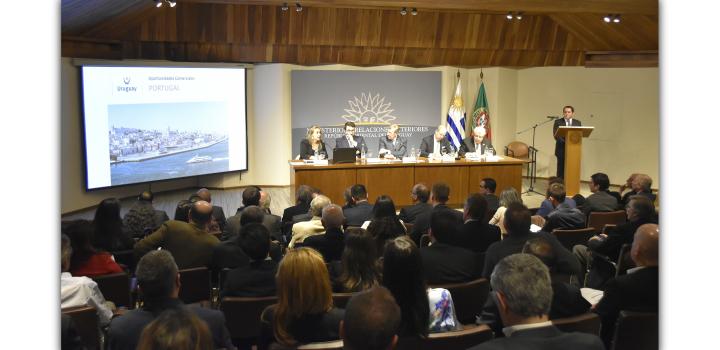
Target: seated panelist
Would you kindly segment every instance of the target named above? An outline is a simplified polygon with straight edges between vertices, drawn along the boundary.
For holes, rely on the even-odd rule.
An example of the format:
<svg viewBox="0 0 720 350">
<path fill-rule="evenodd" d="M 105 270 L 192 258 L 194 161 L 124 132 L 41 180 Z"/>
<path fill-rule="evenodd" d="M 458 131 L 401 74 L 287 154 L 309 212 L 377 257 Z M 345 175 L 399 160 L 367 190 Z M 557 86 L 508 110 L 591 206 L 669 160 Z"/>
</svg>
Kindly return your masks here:
<svg viewBox="0 0 720 350">
<path fill-rule="evenodd" d="M 336 148 L 355 148 L 360 152 L 367 152 L 367 146 L 363 137 L 355 135 L 356 127 L 355 123 L 351 122 L 346 122 L 344 125 L 344 135 L 340 137 L 335 140 Z"/>
<path fill-rule="evenodd" d="M 487 149 L 493 149 L 491 141 L 485 138 L 486 132 L 485 128 L 481 126 L 478 126 L 473 129 L 473 134 L 463 140 L 460 146 L 459 154 L 462 156 L 466 153 L 473 153 L 484 154 Z"/>
<path fill-rule="evenodd" d="M 322 139 L 322 131 L 320 127 L 315 124 L 308 129 L 306 138 L 302 140 L 300 144 L 300 159 L 327 159 L 327 153 L 325 145 Z"/>
<path fill-rule="evenodd" d="M 422 140 L 420 148 L 420 157 L 427 157 L 431 154 L 439 155 L 451 153 L 455 151 L 454 147 L 452 145 L 449 141 L 446 136 L 447 130 L 445 125 L 439 125 L 435 131 L 433 135 L 426 136 Z"/>
<path fill-rule="evenodd" d="M 378 154 L 390 159 L 397 158 L 402 158 L 406 154 L 407 148 L 407 140 L 398 134 L 399 130 L 399 126 L 397 124 L 393 124 L 388 128 L 386 137 L 381 137 L 379 140 L 379 149 Z"/>
</svg>

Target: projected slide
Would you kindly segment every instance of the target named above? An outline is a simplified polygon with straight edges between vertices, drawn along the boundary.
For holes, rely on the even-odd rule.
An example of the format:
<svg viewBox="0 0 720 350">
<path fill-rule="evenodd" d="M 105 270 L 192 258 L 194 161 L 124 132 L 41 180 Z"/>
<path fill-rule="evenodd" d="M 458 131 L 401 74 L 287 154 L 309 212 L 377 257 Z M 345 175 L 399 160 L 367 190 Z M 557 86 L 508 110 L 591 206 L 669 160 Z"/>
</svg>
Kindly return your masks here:
<svg viewBox="0 0 720 350">
<path fill-rule="evenodd" d="M 85 127 L 87 188 L 91 189 L 247 169 L 245 98 L 245 73 L 243 69 L 227 68 L 106 67 L 83 67 L 84 123 Z"/>
</svg>

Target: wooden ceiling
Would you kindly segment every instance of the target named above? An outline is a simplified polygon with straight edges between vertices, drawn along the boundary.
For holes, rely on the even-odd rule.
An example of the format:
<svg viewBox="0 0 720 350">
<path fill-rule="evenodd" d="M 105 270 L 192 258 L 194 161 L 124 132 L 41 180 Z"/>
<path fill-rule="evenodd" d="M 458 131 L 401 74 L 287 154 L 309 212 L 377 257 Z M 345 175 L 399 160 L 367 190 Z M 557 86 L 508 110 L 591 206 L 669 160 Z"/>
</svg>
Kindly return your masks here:
<svg viewBox="0 0 720 350">
<path fill-rule="evenodd" d="M 365 66 L 381 65 L 486 67 L 491 66 L 520 67 L 545 66 L 603 66 L 616 67 L 657 66 L 658 34 L 658 2 L 646 0 L 489 0 L 351 1 L 300 1 L 303 11 L 296 12 L 294 2 L 289 2 L 290 10 L 281 10 L 284 1 L 193 0 L 177 0 L 177 6 L 156 8 L 152 0 L 62 0 L 61 5 L 62 56 L 110 59 L 157 59 L 177 61 L 267 63 L 289 63 L 305 65 L 342 64 Z M 610 13 L 621 14 L 621 23 L 603 23 L 602 17 Z M 506 20 L 507 11 L 523 11 L 523 20 Z M 400 15 L 401 7 L 417 8 L 418 15 Z"/>
</svg>

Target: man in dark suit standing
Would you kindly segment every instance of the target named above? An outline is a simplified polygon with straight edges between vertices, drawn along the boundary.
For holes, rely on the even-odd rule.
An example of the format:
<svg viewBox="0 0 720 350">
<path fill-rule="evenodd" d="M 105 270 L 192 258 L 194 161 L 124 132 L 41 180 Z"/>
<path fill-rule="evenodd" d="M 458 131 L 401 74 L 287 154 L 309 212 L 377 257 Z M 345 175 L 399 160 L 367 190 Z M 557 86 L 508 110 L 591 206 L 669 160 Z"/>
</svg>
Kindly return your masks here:
<svg viewBox="0 0 720 350">
<path fill-rule="evenodd" d="M 459 151 L 459 155 L 462 156 L 466 153 L 470 153 L 475 152 L 483 155 L 488 148 L 492 149 L 493 148 L 489 139 L 485 139 L 486 132 L 485 128 L 481 126 L 478 126 L 473 129 L 473 134 L 462 141 Z"/>
<path fill-rule="evenodd" d="M 581 126 L 581 121 L 574 118 L 574 107 L 568 105 L 568 106 L 563 107 L 563 118 L 555 120 L 553 127 L 553 135 L 556 141 L 555 146 L 555 155 L 557 158 L 557 177 L 564 178 L 565 152 L 565 137 L 555 136 L 557 129 L 561 126 Z"/>
<path fill-rule="evenodd" d="M 430 192 L 428 188 L 424 184 L 420 183 L 413 186 L 411 193 L 411 197 L 414 204 L 408 207 L 404 207 L 400 210 L 399 219 L 406 223 L 414 223 L 417 217 L 432 210 L 432 205 L 428 203 Z"/>
<path fill-rule="evenodd" d="M 399 135 L 399 126 L 396 124 L 392 124 L 388 129 L 386 137 L 381 137 L 379 140 L 379 144 L 378 155 L 384 154 L 384 157 L 391 159 L 397 158 L 401 158 L 406 155 L 407 147 L 407 140 Z"/>
<path fill-rule="evenodd" d="M 621 310 L 648 312 L 657 312 L 659 301 L 659 280 L 658 257 L 659 227 L 655 224 L 646 224 L 639 227 L 635 234 L 630 254 L 637 267 L 629 270 L 626 274 L 610 280 L 605 286 L 603 297 L 595 308 L 595 312 L 599 314 L 602 320 L 601 335 L 603 339 L 609 347 L 613 334 L 616 320 Z"/>
<path fill-rule="evenodd" d="M 600 338 L 595 335 L 577 332 L 567 333 L 560 331 L 549 319 L 549 314 L 553 293 L 549 271 L 547 267 L 535 256 L 528 254 L 513 254 L 502 259 L 494 268 L 490 282 L 493 296 L 496 301 L 501 320 L 506 327 L 502 330 L 506 338 L 498 338 L 478 345 L 469 349 L 475 350 L 492 349 L 554 349 L 605 350 L 604 346 Z"/>
<path fill-rule="evenodd" d="M 371 219 L 373 206 L 368 203 L 368 195 L 365 186 L 361 184 L 354 184 L 351 189 L 351 195 L 355 204 L 353 207 L 348 208 L 343 211 L 348 226 L 362 226 L 364 222 Z"/>
<path fill-rule="evenodd" d="M 356 148 L 358 151 L 367 152 L 367 146 L 363 137 L 361 136 L 355 136 L 356 125 L 352 122 L 346 122 L 344 125 L 345 134 L 335 140 L 335 148 Z"/>
<path fill-rule="evenodd" d="M 431 154 L 440 155 L 454 152 L 456 150 L 453 146 L 449 141 L 446 136 L 447 131 L 445 125 L 439 125 L 435 131 L 433 135 L 426 136 L 422 140 L 420 148 L 420 157 L 427 157 Z"/>
</svg>

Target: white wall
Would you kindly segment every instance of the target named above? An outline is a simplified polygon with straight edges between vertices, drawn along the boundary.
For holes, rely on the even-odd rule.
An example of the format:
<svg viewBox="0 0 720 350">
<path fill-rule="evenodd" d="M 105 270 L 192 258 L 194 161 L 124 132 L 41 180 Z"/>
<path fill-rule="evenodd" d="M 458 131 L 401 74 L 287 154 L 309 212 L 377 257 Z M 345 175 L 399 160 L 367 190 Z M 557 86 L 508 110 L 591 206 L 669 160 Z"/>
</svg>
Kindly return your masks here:
<svg viewBox="0 0 720 350">
<path fill-rule="evenodd" d="M 590 69 L 578 67 L 546 67 L 526 69 L 488 68 L 482 69 L 489 106 L 494 145 L 499 154 L 510 141 L 519 140 L 531 144 L 531 132 L 515 135 L 519 131 L 544 120 L 546 115 L 559 115 L 564 104 L 572 104 L 584 125 L 594 125 L 597 129 L 584 145 L 582 176 L 586 180 L 593 172 L 606 171 L 614 183 L 620 183 L 631 172 L 647 172 L 655 181 L 653 187 L 657 188 L 659 134 L 658 121 L 658 70 L 654 68 L 636 69 Z M 255 184 L 263 186 L 284 186 L 290 184 L 290 173 L 287 162 L 291 157 L 290 79 L 292 70 L 417 70 L 400 66 L 386 66 L 366 68 L 342 65 L 304 67 L 286 64 L 259 64 L 248 70 L 248 137 L 249 171 L 239 172 L 152 183 L 152 190 L 157 192 L 190 187 L 232 188 Z M 89 192 L 84 191 L 83 155 L 81 147 L 79 74 L 71 59 L 63 58 L 61 72 L 61 212 L 66 213 L 92 206 L 107 197 L 130 197 L 146 189 L 149 185 L 139 185 Z M 538 175 L 542 177 L 555 174 L 554 143 L 551 133 L 552 126 L 548 123 L 537 128 L 536 147 L 540 149 Z M 458 67 L 434 67 L 420 69 L 442 71 L 441 109 L 438 113 L 438 123 L 444 122 L 454 91 Z M 480 69 L 460 69 L 463 97 L 467 114 L 471 115 L 480 83 Z"/>
</svg>

